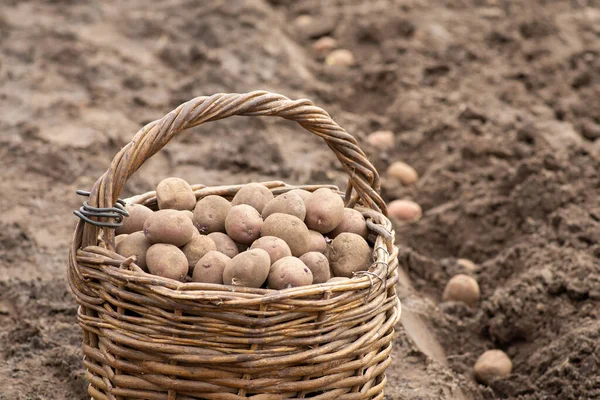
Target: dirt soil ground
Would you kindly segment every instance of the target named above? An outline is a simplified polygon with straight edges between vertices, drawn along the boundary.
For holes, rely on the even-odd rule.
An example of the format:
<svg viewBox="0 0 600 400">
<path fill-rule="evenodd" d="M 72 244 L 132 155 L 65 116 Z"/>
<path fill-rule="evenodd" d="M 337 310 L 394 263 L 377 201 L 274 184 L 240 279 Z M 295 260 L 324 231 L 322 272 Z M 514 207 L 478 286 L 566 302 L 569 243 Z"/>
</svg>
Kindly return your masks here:
<svg viewBox="0 0 600 400">
<path fill-rule="evenodd" d="M 157 119 L 181 103 L 199 95 L 267 89 L 295 98 L 307 97 L 324 108 L 361 143 L 382 174 L 391 162 L 400 159 L 414 166 L 422 177 L 414 187 L 399 187 L 384 179 L 385 200 L 404 198 L 416 200 L 426 212 L 419 222 L 396 225 L 401 264 L 407 276 L 400 288 L 404 310 L 403 323 L 398 326 L 393 364 L 388 373 L 387 399 L 600 399 L 600 1 L 488 0 L 305 1 L 263 0 L 201 2 L 189 0 L 140 1 L 2 0 L 0 11 L 0 400 L 87 400 L 80 356 L 80 331 L 76 324 L 76 306 L 65 281 L 67 252 L 76 218 L 71 214 L 81 203 L 74 190 L 89 188 L 108 166 L 113 155 L 147 122 Z M 324 144 L 287 121 L 233 118 L 184 133 L 134 175 L 122 197 L 152 190 L 161 178 L 175 176 L 210 185 L 277 179 L 293 183 L 333 183 L 345 188 L 344 172 Z M 472 366 L 484 349 L 502 348 L 513 360 L 513 374 L 486 387 L 473 381 Z M 475 307 L 440 300 L 444 285 L 453 274 L 470 273 L 481 283 L 482 301 Z M 356 65 L 349 69 L 329 67 L 311 47 L 315 40 L 328 34 L 355 54 Z M 365 135 L 380 128 L 396 133 L 396 147 L 382 152 L 366 146 Z M 479 267 L 465 272 L 456 259 L 472 259 Z"/>
</svg>

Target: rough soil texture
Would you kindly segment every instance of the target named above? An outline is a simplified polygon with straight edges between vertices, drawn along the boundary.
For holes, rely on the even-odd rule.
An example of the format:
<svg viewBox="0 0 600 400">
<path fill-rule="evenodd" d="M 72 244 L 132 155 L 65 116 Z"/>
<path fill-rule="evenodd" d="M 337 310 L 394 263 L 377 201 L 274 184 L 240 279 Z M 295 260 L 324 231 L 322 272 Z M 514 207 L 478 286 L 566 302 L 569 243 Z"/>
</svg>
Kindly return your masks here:
<svg viewBox="0 0 600 400">
<path fill-rule="evenodd" d="M 74 190 L 87 189 L 108 166 L 111 158 L 145 123 L 160 117 L 184 101 L 199 95 L 267 89 L 295 98 L 308 97 L 323 107 L 364 145 L 367 134 L 380 128 L 396 132 L 396 147 L 383 152 L 364 147 L 381 172 L 395 159 L 415 166 L 422 179 L 412 188 L 397 187 L 384 179 L 385 199 L 406 198 L 420 202 L 425 212 L 420 222 L 396 225 L 401 265 L 407 274 L 400 288 L 404 309 L 403 322 L 398 326 L 393 365 L 389 368 L 387 399 L 600 399 L 600 3 L 596 1 L 489 0 L 305 1 L 265 0 L 199 2 L 188 0 L 142 1 L 4 0 L 0 6 L 0 380 L 0 400 L 82 400 L 88 398 L 80 358 L 80 332 L 75 319 L 76 307 L 65 280 L 67 251 L 75 221 L 71 211 L 82 203 Z M 323 143 L 287 121 L 233 118 L 185 132 L 136 174 L 121 197 L 152 190 L 163 177 L 179 176 L 194 183 L 217 184 L 279 179 L 292 183 L 334 183 L 345 188 L 343 170 Z M 493 348 L 504 349 L 514 362 L 513 375 L 484 387 L 473 380 L 472 366 L 481 352 Z M 452 302 L 441 303 L 441 293 L 450 276 L 460 272 L 472 274 L 481 284 L 482 300 L 474 309 Z M 322 35 L 331 35 L 354 54 L 358 64 L 349 69 L 327 67 L 310 45 Z M 456 258 L 469 258 L 479 265 L 475 271 L 463 271 Z M 295 18 L 308 13 L 314 17 L 307 23 L 299 24 Z"/>
</svg>

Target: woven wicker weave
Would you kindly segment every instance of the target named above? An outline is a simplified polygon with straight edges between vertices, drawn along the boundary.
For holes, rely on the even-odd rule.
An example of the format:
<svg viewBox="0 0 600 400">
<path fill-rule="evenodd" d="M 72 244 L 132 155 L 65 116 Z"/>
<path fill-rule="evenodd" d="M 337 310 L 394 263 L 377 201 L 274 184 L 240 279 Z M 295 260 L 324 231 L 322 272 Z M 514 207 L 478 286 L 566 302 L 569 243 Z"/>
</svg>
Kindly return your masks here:
<svg viewBox="0 0 600 400">
<path fill-rule="evenodd" d="M 89 394 L 95 399 L 161 399 L 168 400 L 201 399 L 230 400 L 251 398 L 258 400 L 309 398 L 351 400 L 384 398 L 385 370 L 389 366 L 395 324 L 400 316 L 400 306 L 395 290 L 398 274 L 397 252 L 391 222 L 384 216 L 385 204 L 379 194 L 379 176 L 354 139 L 333 121 L 326 112 L 306 100 L 292 101 L 283 96 L 266 92 L 254 92 L 246 94 L 221 94 L 193 99 L 160 119 L 145 126 L 115 157 L 110 167 L 93 187 L 89 201 L 91 207 L 112 207 L 128 178 L 149 158 L 157 152 L 179 132 L 202 123 L 236 115 L 255 116 L 277 116 L 296 121 L 307 130 L 323 138 L 342 164 L 350 177 L 345 196 L 346 205 L 360 210 L 366 218 L 374 244 L 374 263 L 369 271 L 347 281 L 298 287 L 279 291 L 177 281 L 146 274 L 129 259 L 114 253 L 114 230 L 79 221 L 70 251 L 68 275 L 70 286 L 79 304 L 78 321 L 83 331 L 83 350 Z M 198 185 L 192 187 L 198 199 L 214 193 L 231 199 L 241 186 L 206 187 Z M 126 200 L 156 209 L 155 193 L 151 192 Z M 265 182 L 276 195 L 295 188 L 280 182 Z M 321 186 L 300 186 L 312 192 Z"/>
</svg>

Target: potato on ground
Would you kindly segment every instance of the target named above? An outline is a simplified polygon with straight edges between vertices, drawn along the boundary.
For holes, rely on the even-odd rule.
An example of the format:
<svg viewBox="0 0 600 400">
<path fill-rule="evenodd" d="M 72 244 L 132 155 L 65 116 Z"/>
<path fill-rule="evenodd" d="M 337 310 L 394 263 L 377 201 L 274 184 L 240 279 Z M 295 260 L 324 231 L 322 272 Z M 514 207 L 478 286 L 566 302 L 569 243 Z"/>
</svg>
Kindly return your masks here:
<svg viewBox="0 0 600 400">
<path fill-rule="evenodd" d="M 181 248 L 188 261 L 188 265 L 192 271 L 198 261 L 206 254 L 210 251 L 216 251 L 217 247 L 215 243 L 212 239 L 207 236 L 202 235 L 198 233 L 187 243 Z"/>
<path fill-rule="evenodd" d="M 176 210 L 159 210 L 149 217 L 144 224 L 144 233 L 151 243 L 158 243 L 171 244 L 180 247 L 184 245 L 191 240 L 193 235 L 197 231 L 193 225 L 192 221 L 184 214 Z"/>
<path fill-rule="evenodd" d="M 366 239 L 367 239 L 368 235 L 368 230 L 365 219 L 362 214 L 358 211 L 354 209 L 348 208 L 344 208 L 343 213 L 343 218 L 339 225 L 332 231 L 326 235 L 333 239 L 343 232 L 347 232 L 354 233 Z"/>
<path fill-rule="evenodd" d="M 225 222 L 227 215 L 232 207 L 231 203 L 223 197 L 214 195 L 210 195 L 198 201 L 194 209 L 193 218 L 194 224 L 200 233 L 205 234 L 216 232 L 225 232 Z"/>
<path fill-rule="evenodd" d="M 309 230 L 309 237 L 310 241 L 309 252 L 316 251 L 325 254 L 327 250 L 327 240 L 322 234 L 318 232 L 313 230 Z"/>
<path fill-rule="evenodd" d="M 230 237 L 235 241 L 244 245 L 249 245 L 260 236 L 261 230 L 263 226 L 263 220 L 258 211 L 252 206 L 244 204 L 240 204 L 232 207 L 227 216 L 225 222 L 225 229 L 229 237 Z"/>
<path fill-rule="evenodd" d="M 329 251 L 329 261 L 333 272 L 336 277 L 346 277 L 351 278 L 355 272 L 364 271 L 368 270 L 372 263 L 373 255 L 373 251 L 363 237 L 353 233 L 344 232 L 338 235 L 331 243 Z"/>
<path fill-rule="evenodd" d="M 388 214 L 393 217 L 401 221 L 409 222 L 419 220 L 422 216 L 422 210 L 420 206 L 416 203 L 412 201 L 408 200 L 394 200 L 388 204 Z"/>
<path fill-rule="evenodd" d="M 310 269 L 313 276 L 313 284 L 323 283 L 327 281 L 331 278 L 330 268 L 328 259 L 320 252 L 308 252 L 300 257 L 300 260 Z"/>
<path fill-rule="evenodd" d="M 123 217 L 122 226 L 115 229 L 115 233 L 118 235 L 125 234 L 130 234 L 135 232 L 142 231 L 146 219 L 154 213 L 151 209 L 143 205 L 139 204 L 129 204 L 124 207 L 130 215 L 127 217 Z"/>
<path fill-rule="evenodd" d="M 262 212 L 263 218 L 267 218 L 270 215 L 276 213 L 280 213 L 292 215 L 297 217 L 301 220 L 304 220 L 306 213 L 305 203 L 299 194 L 290 192 L 279 195 L 267 203 Z"/>
<path fill-rule="evenodd" d="M 461 301 L 472 306 L 480 299 L 480 289 L 477 281 L 473 278 L 464 274 L 459 274 L 452 277 L 447 283 L 443 293 L 443 301 Z"/>
<path fill-rule="evenodd" d="M 317 190 L 308 197 L 305 202 L 306 208 L 306 214 L 305 221 L 308 228 L 324 234 L 333 231 L 341 222 L 344 215 L 344 203 L 341 197 L 330 189 L 326 188 L 322 188 Z"/>
<path fill-rule="evenodd" d="M 312 193 L 306 190 L 302 189 L 294 189 L 286 193 L 291 193 L 299 195 L 302 199 L 304 202 Z"/>
<path fill-rule="evenodd" d="M 225 285 L 242 286 L 252 288 L 260 288 L 266 280 L 270 269 L 270 258 L 268 253 L 261 249 L 252 249 L 239 254 L 226 263 L 223 273 L 223 281 Z"/>
<path fill-rule="evenodd" d="M 274 236 L 283 239 L 288 245 L 291 251 L 292 255 L 298 257 L 307 252 L 310 247 L 310 238 L 308 229 L 304 223 L 298 218 L 288 214 L 275 213 L 266 218 L 262 227 L 262 236 Z"/>
<path fill-rule="evenodd" d="M 265 250 L 270 256 L 271 264 L 284 257 L 292 255 L 290 248 L 286 242 L 282 239 L 274 236 L 263 236 L 252 243 L 249 249 L 253 249 L 257 248 Z"/>
<path fill-rule="evenodd" d="M 242 204 L 246 204 L 252 206 L 260 213 L 262 213 L 264 208 L 268 202 L 272 200 L 274 196 L 270 190 L 264 185 L 257 183 L 251 183 L 245 185 L 237 192 L 232 201 L 232 205 L 235 206 Z"/>
<path fill-rule="evenodd" d="M 500 350 L 488 350 L 481 355 L 476 362 L 474 367 L 475 377 L 481 382 L 488 384 L 494 380 L 500 378 L 504 378 L 510 375 L 512 371 L 512 362 L 506 353 Z"/>
<path fill-rule="evenodd" d="M 207 235 L 210 238 L 215 242 L 218 251 L 231 258 L 235 257 L 239 253 L 238 248 L 236 242 L 224 233 L 220 232 L 214 232 Z"/>
<path fill-rule="evenodd" d="M 192 281 L 197 282 L 219 284 L 223 284 L 223 272 L 227 263 L 232 259 L 219 251 L 209 251 L 195 264 L 192 276 Z"/>
<path fill-rule="evenodd" d="M 400 161 L 396 161 L 389 166 L 387 170 L 387 174 L 389 178 L 403 185 L 408 186 L 416 183 L 418 179 L 418 175 L 415 169 L 409 165 L 405 163 Z"/>
<path fill-rule="evenodd" d="M 142 231 L 138 231 L 128 235 L 116 244 L 116 252 L 124 257 L 136 256 L 136 260 L 135 264 L 144 270 L 147 271 L 146 255 L 148 250 L 152 244 L 146 237 Z"/>
<path fill-rule="evenodd" d="M 189 183 L 182 179 L 174 177 L 170 177 L 163 180 L 157 185 L 156 194 L 159 209 L 192 210 L 196 204 L 196 198 Z"/>
<path fill-rule="evenodd" d="M 294 287 L 309 285 L 313 283 L 313 278 L 311 270 L 298 258 L 289 256 L 279 260 L 272 265 L 267 280 L 269 288 L 279 290 Z"/>
<path fill-rule="evenodd" d="M 180 281 L 183 282 L 188 273 L 189 268 L 187 259 L 183 252 L 176 246 L 169 244 L 158 243 L 151 246 L 148 250 L 146 258 L 148 269 L 151 274 Z"/>
</svg>

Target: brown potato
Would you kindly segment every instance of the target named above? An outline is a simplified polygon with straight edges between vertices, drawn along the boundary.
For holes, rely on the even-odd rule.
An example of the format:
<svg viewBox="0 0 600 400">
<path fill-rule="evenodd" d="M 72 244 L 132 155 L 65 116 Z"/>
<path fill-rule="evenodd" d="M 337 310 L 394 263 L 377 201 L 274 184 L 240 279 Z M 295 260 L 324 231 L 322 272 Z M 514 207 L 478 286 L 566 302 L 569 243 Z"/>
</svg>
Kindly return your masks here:
<svg viewBox="0 0 600 400">
<path fill-rule="evenodd" d="M 270 255 L 271 264 L 284 257 L 292 255 L 291 251 L 287 243 L 283 239 L 273 236 L 263 236 L 252 243 L 249 249 L 253 249 L 257 248 L 265 250 Z"/>
<path fill-rule="evenodd" d="M 210 195 L 198 201 L 194 210 L 193 217 L 194 224 L 201 234 L 206 234 L 216 232 L 225 232 L 225 222 L 227 215 L 232 207 L 231 203 L 223 197 L 214 195 Z"/>
<path fill-rule="evenodd" d="M 352 278 L 355 272 L 368 270 L 372 263 L 373 252 L 364 238 L 354 233 L 343 232 L 336 237 L 331 244 L 329 251 L 329 259 L 332 270 L 335 276 Z"/>
<path fill-rule="evenodd" d="M 257 210 L 249 205 L 241 204 L 232 207 L 227 215 L 225 222 L 225 229 L 228 235 L 235 241 L 245 245 L 249 245 L 260 236 L 263 220 Z"/>
<path fill-rule="evenodd" d="M 299 258 L 288 256 L 279 260 L 272 265 L 267 280 L 268 286 L 269 288 L 279 290 L 288 288 L 308 285 L 312 284 L 313 280 L 312 272 Z"/>
<path fill-rule="evenodd" d="M 281 213 L 295 216 L 301 220 L 304 220 L 306 213 L 306 208 L 303 200 L 298 193 L 285 193 L 276 197 L 265 205 L 262 214 L 263 218 L 267 218 L 270 215 L 276 213 Z"/>
<path fill-rule="evenodd" d="M 116 236 L 115 236 L 114 240 L 115 244 L 115 248 L 118 247 L 119 243 L 121 243 L 125 238 L 129 236 L 128 234 L 121 234 Z"/>
<path fill-rule="evenodd" d="M 391 131 L 377 131 L 368 135 L 367 139 L 367 143 L 371 146 L 379 150 L 392 149 L 395 145 L 395 134 Z"/>
<path fill-rule="evenodd" d="M 151 243 L 159 243 L 172 244 L 178 247 L 183 246 L 192 239 L 194 232 L 197 232 L 193 225 L 192 221 L 184 214 L 175 210 L 159 210 L 149 217 L 144 224 L 144 233 Z"/>
<path fill-rule="evenodd" d="M 488 384 L 494 380 L 500 378 L 504 378 L 510 375 L 512 371 L 512 363 L 507 354 L 500 350 L 488 350 L 479 357 L 474 366 L 475 377 L 481 382 Z"/>
<path fill-rule="evenodd" d="M 126 234 L 130 234 L 135 232 L 142 231 L 146 219 L 154 213 L 151 209 L 143 205 L 137 204 L 129 204 L 124 207 L 129 212 L 129 216 L 123 218 L 122 226 L 115 229 L 116 235 Z"/>
<path fill-rule="evenodd" d="M 325 254 L 327 250 L 327 240 L 322 234 L 318 232 L 313 230 L 309 230 L 309 235 L 310 241 L 309 252 L 316 251 Z"/>
<path fill-rule="evenodd" d="M 331 278 L 329 262 L 327 258 L 323 254 L 319 252 L 308 252 L 300 257 L 300 260 L 310 269 L 313 276 L 313 284 L 323 283 L 327 281 Z"/>
<path fill-rule="evenodd" d="M 332 232 L 342 221 L 344 214 L 344 203 L 341 197 L 330 189 L 326 188 L 321 188 L 314 192 L 305 200 L 306 208 L 306 214 L 305 221 L 308 228 L 322 233 Z"/>
<path fill-rule="evenodd" d="M 178 248 L 171 244 L 158 243 L 151 246 L 148 250 L 146 258 L 148 269 L 151 274 L 180 281 L 183 282 L 188 273 L 188 262 L 183 252 Z"/>
<path fill-rule="evenodd" d="M 196 234 L 191 240 L 182 247 L 182 250 L 186 257 L 188 261 L 189 266 L 192 271 L 197 262 L 207 253 L 210 251 L 216 251 L 217 249 L 215 242 L 210 238 L 206 236 L 200 234 Z"/>
<path fill-rule="evenodd" d="M 403 185 L 408 186 L 413 184 L 417 182 L 418 178 L 418 174 L 414 168 L 409 165 L 405 163 L 400 161 L 396 161 L 388 167 L 387 172 L 388 177 L 397 182 Z"/>
<path fill-rule="evenodd" d="M 219 251 L 208 251 L 195 265 L 192 276 L 192 281 L 197 282 L 219 284 L 223 284 L 223 272 L 227 263 L 232 259 Z"/>
<path fill-rule="evenodd" d="M 180 212 L 193 221 L 194 213 L 190 210 L 181 210 Z"/>
<path fill-rule="evenodd" d="M 443 301 L 461 301 L 469 305 L 474 305 L 480 299 L 480 289 L 476 280 L 468 275 L 459 274 L 452 277 L 447 283 L 443 293 Z"/>
<path fill-rule="evenodd" d="M 262 227 L 262 236 L 274 236 L 283 239 L 288 245 L 293 255 L 298 257 L 307 252 L 310 247 L 310 238 L 308 229 L 304 223 L 298 218 L 288 214 L 275 213 L 266 218 Z"/>
<path fill-rule="evenodd" d="M 347 67 L 354 65 L 355 61 L 354 56 L 352 52 L 346 49 L 337 49 L 328 54 L 325 60 L 325 64 L 330 66 Z"/>
<path fill-rule="evenodd" d="M 237 245 L 231 238 L 224 233 L 220 232 L 214 232 L 207 235 L 210 238 L 215 242 L 218 251 L 231 258 L 235 257 L 239 253 Z"/>
<path fill-rule="evenodd" d="M 344 208 L 343 213 L 343 218 L 341 222 L 334 230 L 327 234 L 327 236 L 333 239 L 343 232 L 347 232 L 354 233 L 366 239 L 367 239 L 369 233 L 367 227 L 365 219 L 362 214 L 358 211 L 354 209 L 348 208 Z"/>
<path fill-rule="evenodd" d="M 271 191 L 264 185 L 257 183 L 249 183 L 244 186 L 237 192 L 232 201 L 232 205 L 234 206 L 242 204 L 246 204 L 252 206 L 261 214 L 267 203 L 273 199 L 274 197 Z"/>
<path fill-rule="evenodd" d="M 163 179 L 157 186 L 156 192 L 157 194 L 157 200 L 159 209 L 192 210 L 196 204 L 196 198 L 190 185 L 185 180 L 174 177 Z"/>
<path fill-rule="evenodd" d="M 124 257 L 136 256 L 136 260 L 135 264 L 147 272 L 147 266 L 146 255 L 148 250 L 152 244 L 145 236 L 143 232 L 139 231 L 128 235 L 124 238 L 120 240 L 118 244 L 116 244 L 116 252 Z M 124 235 L 119 235 L 118 237 Z"/>
<path fill-rule="evenodd" d="M 312 193 L 306 190 L 302 189 L 294 189 L 286 193 L 293 193 L 299 195 L 302 199 L 304 202 Z"/>
<path fill-rule="evenodd" d="M 412 221 L 419 220 L 422 216 L 422 210 L 420 206 L 416 203 L 412 201 L 406 200 L 395 200 L 388 204 L 388 214 L 393 217 L 401 221 Z"/>
<path fill-rule="evenodd" d="M 462 267 L 465 271 L 469 272 L 473 272 L 478 270 L 480 268 L 472 261 L 467 259 L 461 258 L 457 260 L 457 264 Z"/>
<path fill-rule="evenodd" d="M 270 258 L 268 253 L 261 249 L 252 249 L 239 254 L 230 260 L 227 264 L 223 272 L 223 281 L 225 285 L 242 286 L 252 288 L 260 288 L 266 280 L 270 269 Z"/>
</svg>

